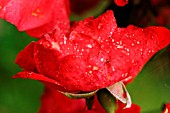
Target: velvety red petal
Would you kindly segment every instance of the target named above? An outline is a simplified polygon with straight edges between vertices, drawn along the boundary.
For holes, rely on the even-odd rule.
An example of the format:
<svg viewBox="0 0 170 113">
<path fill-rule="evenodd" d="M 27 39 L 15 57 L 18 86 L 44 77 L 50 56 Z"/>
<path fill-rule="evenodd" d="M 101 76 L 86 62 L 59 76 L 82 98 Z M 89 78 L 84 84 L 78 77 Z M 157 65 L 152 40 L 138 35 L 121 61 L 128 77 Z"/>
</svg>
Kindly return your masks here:
<svg viewBox="0 0 170 113">
<path fill-rule="evenodd" d="M 33 54 L 35 42 L 31 42 L 28 46 L 24 47 L 26 48 L 20 52 L 17 57 L 15 62 L 21 67 L 28 71 L 34 71 L 36 68 L 33 56 Z"/>
<path fill-rule="evenodd" d="M 35 63 L 37 67 L 37 69 L 39 73 L 47 76 L 53 79 L 55 79 L 57 75 L 57 71 L 59 70 L 58 64 L 59 66 L 59 61 L 58 61 L 59 59 L 58 58 L 60 55 L 59 51 L 51 49 L 52 46 L 50 45 L 51 43 L 44 39 L 43 39 L 38 42 L 37 43 L 35 46 L 34 53 L 34 57 Z"/>
<path fill-rule="evenodd" d="M 71 99 L 67 97 L 63 94 L 62 94 L 56 90 L 52 89 L 46 88 L 44 93 L 41 99 L 41 106 L 39 112 L 40 113 L 80 113 L 84 110 L 86 105 L 85 104 L 85 99 Z"/>
<path fill-rule="evenodd" d="M 43 75 L 32 72 L 27 71 L 23 71 L 21 72 L 20 72 L 13 76 L 13 78 L 21 78 L 25 79 L 29 78 L 30 79 L 42 81 L 47 82 L 53 83 L 57 85 L 59 84 L 54 80 L 47 77 Z"/>
<path fill-rule="evenodd" d="M 118 106 L 117 111 L 116 109 L 115 113 L 140 113 L 141 109 L 138 105 L 134 104 L 132 104 L 130 108 L 124 108 L 126 105 L 120 102 L 120 101 L 116 103 L 118 104 Z"/>
<path fill-rule="evenodd" d="M 123 6 L 127 4 L 128 2 L 128 0 L 114 0 L 115 3 L 119 6 Z"/>
<path fill-rule="evenodd" d="M 91 17 L 86 19 L 82 21 L 81 21 L 75 25 L 73 25 L 71 35 L 70 33 L 70 37 L 72 40 L 77 33 L 81 33 L 85 35 L 89 36 L 94 39 L 98 41 L 100 43 L 102 43 L 103 40 L 104 42 L 107 37 L 111 37 L 112 34 L 117 26 L 116 21 L 115 19 L 112 11 L 107 11 L 107 12 L 98 17 L 99 18 L 94 19 Z"/>
<path fill-rule="evenodd" d="M 96 96 L 95 95 L 93 106 L 92 104 L 92 109 L 90 110 L 87 109 L 86 103 L 84 98 L 82 99 L 71 99 L 62 94 L 56 90 L 52 89 L 48 87 L 46 87 L 45 91 L 42 97 L 41 98 L 41 106 L 39 112 L 40 113 L 106 113 L 104 109 L 101 106 L 98 101 Z"/>
<path fill-rule="evenodd" d="M 111 76 L 115 79 L 118 78 L 116 79 L 124 78 L 125 82 L 126 80 L 130 80 L 130 81 L 137 75 L 148 60 L 157 52 L 161 49 L 165 47 L 170 43 L 170 39 L 168 35 L 170 32 L 168 29 L 161 27 L 149 27 L 144 29 L 135 27 L 134 26 L 130 26 L 126 28 L 119 28 L 118 31 L 115 31 L 112 37 L 114 39 L 113 42 L 113 50 L 112 50 L 110 55 L 111 57 L 111 64 L 114 68 L 113 76 Z M 160 29 L 160 33 L 159 31 Z"/>
<path fill-rule="evenodd" d="M 10 22 L 16 26 L 20 31 L 24 31 L 28 30 L 29 34 L 36 37 L 40 37 L 42 34 L 47 33 L 51 31 L 56 27 L 60 27 L 63 30 L 67 31 L 69 27 L 69 12 L 67 6 L 68 8 L 68 1 L 66 0 L 49 0 L 51 1 L 45 0 L 37 0 L 36 2 L 32 0 L 8 0 L 0 0 L 0 17 Z"/>
<path fill-rule="evenodd" d="M 67 89 L 71 90 L 75 90 L 90 91 L 102 88 L 109 84 L 109 85 L 112 84 L 108 82 L 110 78 L 108 71 L 110 69 L 109 67 L 110 65 L 106 63 L 109 58 L 108 54 L 104 51 L 101 50 L 100 45 L 97 41 L 87 35 L 80 33 L 78 34 L 74 35 L 74 38 L 70 39 L 70 43 L 73 47 L 74 48 L 73 53 L 68 52 L 68 55 L 63 58 L 62 59 L 60 62 L 59 67 L 60 65 L 59 75 L 57 79 L 62 80 L 61 82 Z M 70 82 L 71 80 L 72 84 L 70 86 Z M 88 86 L 89 87 L 84 87 L 84 86 Z M 65 49 L 66 51 L 68 50 L 66 49 Z"/>
</svg>

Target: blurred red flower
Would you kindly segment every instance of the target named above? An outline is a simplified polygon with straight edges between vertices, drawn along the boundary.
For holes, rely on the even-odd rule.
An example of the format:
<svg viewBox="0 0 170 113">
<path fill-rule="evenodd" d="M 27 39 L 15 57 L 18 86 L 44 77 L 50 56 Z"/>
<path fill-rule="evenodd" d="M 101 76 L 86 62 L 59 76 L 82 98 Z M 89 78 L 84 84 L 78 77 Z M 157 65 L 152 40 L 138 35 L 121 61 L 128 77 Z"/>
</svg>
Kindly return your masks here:
<svg viewBox="0 0 170 113">
<path fill-rule="evenodd" d="M 13 24 L 17 27 L 19 31 L 25 31 L 30 35 L 34 37 L 41 37 L 43 34 L 48 33 L 52 31 L 56 28 L 62 28 L 60 29 L 64 31 L 62 32 L 68 32 L 70 26 L 69 19 L 70 10 L 69 7 L 69 0 L 36 0 L 36 2 L 33 0 L 0 0 L 0 18 L 2 18 Z"/>
<path fill-rule="evenodd" d="M 88 18 L 75 24 L 72 26 L 70 34 L 65 35 L 63 32 L 58 29 L 56 29 L 54 33 L 45 35 L 37 42 L 33 42 L 27 46 L 24 50 L 19 53 L 17 58 L 16 63 L 21 66 L 25 70 L 19 73 L 13 77 L 16 78 L 18 77 L 23 78 L 28 78 L 32 79 L 39 80 L 45 84 L 56 87 L 59 90 L 71 92 L 87 91 L 91 91 L 99 89 L 104 88 L 113 84 L 120 81 L 127 82 L 131 81 L 140 71 L 145 64 L 155 53 L 169 44 L 170 40 L 169 36 L 170 32 L 168 29 L 161 27 L 149 27 L 144 29 L 136 27 L 131 25 L 126 28 L 117 28 L 116 21 L 113 15 L 112 11 L 109 11 L 95 19 L 93 18 Z"/>
<path fill-rule="evenodd" d="M 170 103 L 167 103 L 165 106 L 165 108 L 162 113 L 170 113 Z"/>
<path fill-rule="evenodd" d="M 84 98 L 80 99 L 71 99 L 67 97 L 63 94 L 59 92 L 56 90 L 48 88 L 46 88 L 44 93 L 41 99 L 41 106 L 39 112 L 40 113 L 106 113 L 105 111 L 100 105 L 95 95 L 94 102 L 91 109 L 89 111 L 87 108 L 86 103 Z"/>
<path fill-rule="evenodd" d="M 127 4 L 128 2 L 128 0 L 114 0 L 115 3 L 119 6 L 123 6 Z"/>
</svg>

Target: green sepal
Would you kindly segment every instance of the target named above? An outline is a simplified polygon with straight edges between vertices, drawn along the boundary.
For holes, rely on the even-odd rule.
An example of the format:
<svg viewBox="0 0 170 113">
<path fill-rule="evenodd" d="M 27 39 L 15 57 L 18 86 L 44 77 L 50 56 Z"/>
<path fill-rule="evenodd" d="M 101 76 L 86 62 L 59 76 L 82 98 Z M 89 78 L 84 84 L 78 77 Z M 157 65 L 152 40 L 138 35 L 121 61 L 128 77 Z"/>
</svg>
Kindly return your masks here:
<svg viewBox="0 0 170 113">
<path fill-rule="evenodd" d="M 114 113 L 116 108 L 115 101 L 116 100 L 114 96 L 106 89 L 102 89 L 98 91 L 97 94 L 98 99 L 100 103 L 107 113 Z"/>
<path fill-rule="evenodd" d="M 78 99 L 81 98 L 88 98 L 94 96 L 98 90 L 96 90 L 92 92 L 88 92 L 84 93 L 85 92 L 81 93 L 73 93 L 61 92 L 62 93 L 66 95 L 67 97 L 72 98 Z"/>
<path fill-rule="evenodd" d="M 92 97 L 87 97 L 86 100 L 86 105 L 88 109 L 88 110 L 92 109 L 92 108 L 94 101 L 94 96 L 90 96 Z"/>
</svg>

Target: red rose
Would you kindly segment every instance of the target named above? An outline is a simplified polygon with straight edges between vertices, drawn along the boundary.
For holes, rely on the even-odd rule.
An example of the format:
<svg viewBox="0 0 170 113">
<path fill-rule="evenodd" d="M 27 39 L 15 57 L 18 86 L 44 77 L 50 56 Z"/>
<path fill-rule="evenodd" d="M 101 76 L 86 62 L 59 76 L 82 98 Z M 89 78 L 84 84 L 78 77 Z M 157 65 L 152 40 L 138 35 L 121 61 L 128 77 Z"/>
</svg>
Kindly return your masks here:
<svg viewBox="0 0 170 113">
<path fill-rule="evenodd" d="M 105 111 L 100 105 L 96 97 L 95 95 L 93 106 L 92 104 L 92 109 L 90 110 L 88 110 L 86 104 L 85 99 L 71 99 L 67 97 L 63 94 L 59 93 L 57 90 L 46 88 L 44 93 L 41 99 L 41 106 L 39 112 L 40 113 L 106 113 Z"/>
<path fill-rule="evenodd" d="M 170 32 L 168 29 L 161 27 L 149 27 L 144 29 L 136 27 L 131 25 L 126 28 L 117 28 L 116 22 L 114 17 L 112 11 L 109 11 L 95 19 L 93 18 L 88 18 L 73 25 L 70 33 L 66 35 L 60 30 L 56 29 L 54 33 L 45 35 L 37 42 L 33 42 L 27 46 L 24 50 L 19 53 L 15 63 L 19 64 L 24 70 L 13 77 L 27 78 L 39 80 L 45 84 L 56 87 L 59 90 L 72 92 L 85 91 L 91 91 L 103 88 L 111 85 L 119 81 L 128 82 L 134 78 L 140 72 L 142 68 L 145 64 L 155 53 L 169 44 L 170 40 L 169 36 Z"/>
<path fill-rule="evenodd" d="M 70 11 L 69 6 L 69 0 L 36 0 L 36 2 L 33 0 L 0 0 L 0 18 L 2 18 L 13 24 L 17 27 L 19 31 L 25 31 L 32 36 L 37 37 L 41 37 L 43 34 L 48 33 L 52 31 L 56 28 L 61 28 L 64 32 L 68 32 L 69 28 L 69 15 Z"/>
</svg>

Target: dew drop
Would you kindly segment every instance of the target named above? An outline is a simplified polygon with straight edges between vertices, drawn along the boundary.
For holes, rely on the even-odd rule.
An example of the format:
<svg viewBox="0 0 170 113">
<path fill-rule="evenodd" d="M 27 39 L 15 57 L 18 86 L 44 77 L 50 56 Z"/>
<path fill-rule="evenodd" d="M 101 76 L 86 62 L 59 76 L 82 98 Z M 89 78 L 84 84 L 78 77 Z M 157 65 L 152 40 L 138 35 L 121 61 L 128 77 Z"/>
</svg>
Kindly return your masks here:
<svg viewBox="0 0 170 113">
<path fill-rule="evenodd" d="M 125 74 L 120 75 L 123 77 L 124 77 Z"/>
<path fill-rule="evenodd" d="M 115 71 L 115 69 L 116 68 L 112 67 L 112 71 Z"/>
<path fill-rule="evenodd" d="M 134 43 L 132 43 L 132 46 L 134 46 Z"/>
<path fill-rule="evenodd" d="M 92 74 L 92 71 L 89 71 L 90 74 Z"/>
<path fill-rule="evenodd" d="M 90 68 L 92 66 L 90 65 L 86 66 Z"/>
<path fill-rule="evenodd" d="M 90 44 L 87 45 L 88 48 L 92 48 L 92 45 Z"/>
<path fill-rule="evenodd" d="M 132 63 L 134 63 L 134 59 L 132 59 Z"/>
<path fill-rule="evenodd" d="M 98 25 L 98 29 L 100 29 L 102 25 L 100 22 Z"/>
<path fill-rule="evenodd" d="M 140 44 L 139 40 L 138 42 L 137 40 L 137 44 Z"/>
<path fill-rule="evenodd" d="M 117 48 L 123 48 L 123 46 L 119 45 L 117 45 Z"/>
<path fill-rule="evenodd" d="M 104 58 L 101 58 L 101 61 L 104 61 Z"/>
</svg>

